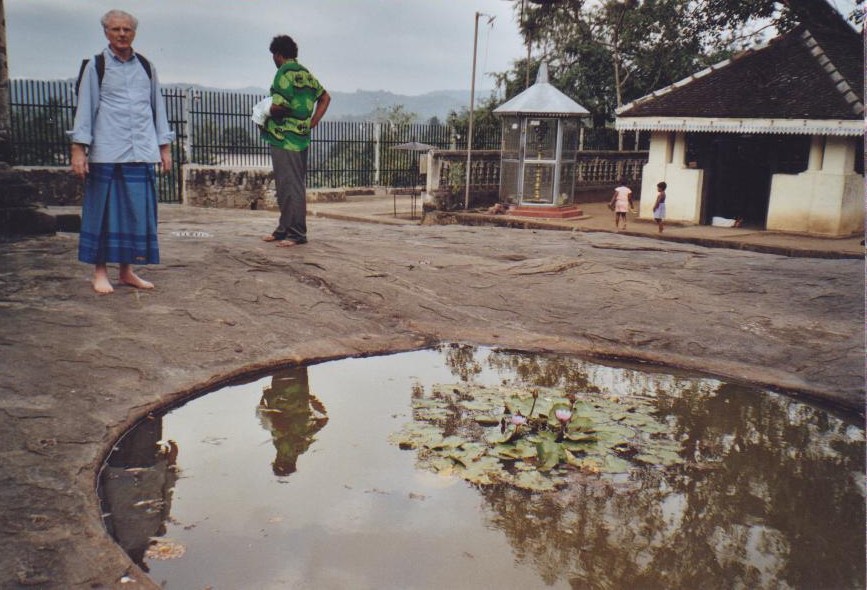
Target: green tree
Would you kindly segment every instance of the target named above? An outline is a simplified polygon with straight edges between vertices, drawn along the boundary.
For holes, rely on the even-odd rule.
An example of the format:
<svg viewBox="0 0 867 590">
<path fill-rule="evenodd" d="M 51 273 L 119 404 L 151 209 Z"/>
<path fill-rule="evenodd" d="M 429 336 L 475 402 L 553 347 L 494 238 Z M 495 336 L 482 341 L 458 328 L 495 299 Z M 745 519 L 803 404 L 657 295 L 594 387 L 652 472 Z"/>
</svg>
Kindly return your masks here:
<svg viewBox="0 0 867 590">
<path fill-rule="evenodd" d="M 773 31 L 788 29 L 796 19 L 832 9 L 821 0 L 787 0 L 783 5 L 770 0 L 604 0 L 593 2 L 582 0 L 560 0 L 539 4 L 515 0 L 516 11 L 523 9 L 521 31 L 527 43 L 549 64 L 551 83 L 591 111 L 595 127 L 613 121 L 615 109 L 628 102 L 674 82 L 727 57 L 733 52 L 765 41 Z M 516 62 L 513 70 L 499 75 L 498 81 L 509 97 L 522 90 L 527 69 L 536 71 L 538 63 Z"/>
<path fill-rule="evenodd" d="M 501 121 L 493 112 L 502 102 L 494 92 L 478 104 L 473 113 L 473 149 L 497 149 L 501 130 Z M 457 149 L 466 149 L 469 123 L 469 108 L 463 108 L 459 111 L 453 110 L 449 112 L 445 123 L 453 129 L 455 137 L 455 145 Z"/>
</svg>

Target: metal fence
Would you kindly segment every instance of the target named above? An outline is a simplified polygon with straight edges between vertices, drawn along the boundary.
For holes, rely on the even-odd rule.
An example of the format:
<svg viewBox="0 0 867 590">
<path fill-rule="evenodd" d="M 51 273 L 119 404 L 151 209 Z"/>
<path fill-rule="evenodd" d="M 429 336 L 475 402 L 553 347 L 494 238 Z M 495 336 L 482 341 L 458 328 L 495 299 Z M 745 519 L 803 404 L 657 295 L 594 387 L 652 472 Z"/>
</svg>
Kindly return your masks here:
<svg viewBox="0 0 867 590">
<path fill-rule="evenodd" d="M 69 166 L 70 160 L 68 131 L 72 129 L 76 102 L 73 81 L 62 81 L 11 80 L 10 87 L 12 164 L 23 166 Z M 178 202 L 180 198 L 180 167 L 182 159 L 179 147 L 185 136 L 183 93 L 172 89 L 163 89 L 170 125 L 179 137 L 173 146 L 174 164 L 172 169 L 158 176 L 158 190 L 161 202 Z"/>
<path fill-rule="evenodd" d="M 419 142 L 441 149 L 467 149 L 466 132 L 444 125 L 406 124 L 331 121 L 325 120 L 312 131 L 308 159 L 307 187 L 412 186 L 418 180 L 419 151 L 401 149 L 400 144 Z M 270 148 L 260 139 L 258 130 L 250 117 L 253 105 L 264 97 L 260 95 L 163 87 L 162 92 L 165 100 L 170 127 L 176 132 L 176 139 L 172 147 L 173 167 L 159 176 L 160 202 L 179 202 L 181 198 L 181 166 L 188 163 L 226 167 L 270 167 Z M 12 80 L 10 86 L 12 121 L 12 164 L 27 166 L 69 166 L 69 142 L 66 131 L 72 129 L 75 104 L 73 81 Z M 585 129 L 582 136 L 583 149 L 617 149 L 619 135 L 612 129 Z M 500 129 L 480 128 L 474 130 L 473 150 L 500 149 Z M 626 149 L 646 149 L 647 135 L 642 138 L 635 136 L 635 145 L 626 141 Z"/>
<path fill-rule="evenodd" d="M 10 86 L 12 155 L 14 165 L 59 166 L 69 164 L 69 142 L 65 132 L 71 129 L 74 113 L 74 86 L 70 83 L 64 83 L 28 80 L 13 80 Z"/>
<path fill-rule="evenodd" d="M 326 121 L 320 123 L 311 133 L 311 143 L 308 153 L 307 185 L 314 187 L 406 186 L 418 169 L 417 152 L 400 148 L 401 144 L 417 142 L 443 149 L 455 146 L 461 139 L 453 128 L 443 125 L 399 124 L 370 122 Z M 192 163 L 221 166 L 271 166 L 270 148 L 259 139 L 259 131 L 250 118 L 252 107 L 263 97 L 258 95 L 208 91 L 191 91 L 189 99 L 190 141 L 187 160 Z M 474 145 L 479 149 L 488 146 L 499 148 L 499 133 L 474 132 Z"/>
</svg>

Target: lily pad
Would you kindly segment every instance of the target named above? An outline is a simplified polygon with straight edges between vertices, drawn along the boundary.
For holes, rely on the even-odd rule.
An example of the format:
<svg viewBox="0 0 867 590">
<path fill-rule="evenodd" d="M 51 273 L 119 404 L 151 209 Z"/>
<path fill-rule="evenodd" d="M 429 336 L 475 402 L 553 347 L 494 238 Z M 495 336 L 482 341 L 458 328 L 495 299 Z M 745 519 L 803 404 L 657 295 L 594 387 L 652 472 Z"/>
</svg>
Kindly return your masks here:
<svg viewBox="0 0 867 590">
<path fill-rule="evenodd" d="M 599 462 L 589 458 L 581 458 L 577 457 L 572 453 L 567 450 L 564 450 L 564 456 L 567 464 L 572 466 L 584 472 L 594 474 L 600 472 L 600 466 Z"/>
<path fill-rule="evenodd" d="M 537 456 L 537 451 L 536 446 L 525 440 L 520 440 L 513 444 L 500 444 L 493 447 L 489 452 L 494 456 L 504 459 L 523 459 L 532 458 Z"/>
<path fill-rule="evenodd" d="M 683 458 L 678 453 L 662 449 L 653 449 L 652 451 L 640 453 L 634 458 L 637 460 L 648 464 L 662 466 L 670 466 L 680 464 L 684 462 Z"/>
<path fill-rule="evenodd" d="M 450 449 L 454 449 L 459 447 L 464 444 L 465 441 L 466 440 L 458 436 L 453 435 L 442 439 L 434 444 L 428 447 L 433 450 Z"/>
<path fill-rule="evenodd" d="M 598 440 L 598 436 L 594 433 L 582 432 L 576 432 L 568 431 L 564 436 L 564 440 L 570 442 L 578 443 L 587 442 L 594 442 Z"/>
<path fill-rule="evenodd" d="M 484 387 L 463 384 L 433 386 L 427 398 L 423 391 L 412 398 L 414 421 L 389 439 L 404 449 L 416 449 L 420 467 L 430 469 L 440 474 L 460 477 L 475 484 L 486 485 L 501 482 L 532 491 L 546 491 L 562 486 L 578 471 L 583 474 L 621 474 L 646 465 L 669 467 L 682 462 L 680 443 L 666 438 L 667 426 L 655 416 L 656 408 L 645 399 L 634 397 L 615 399 L 586 394 L 580 399 L 554 388 L 521 389 L 507 386 Z M 499 427 L 502 419 L 508 425 L 503 432 Z"/>
<path fill-rule="evenodd" d="M 464 470 L 459 474 L 465 479 L 471 483 L 483 485 L 490 485 L 502 480 L 507 474 L 502 468 L 501 463 L 495 457 L 484 457 L 476 461 L 472 462 L 464 467 Z"/>
<path fill-rule="evenodd" d="M 613 455 L 606 455 L 600 468 L 607 473 L 626 473 L 634 466 L 630 462 Z"/>
<path fill-rule="evenodd" d="M 500 419 L 501 418 L 487 415 L 483 415 L 479 416 L 475 416 L 474 421 L 481 426 L 485 427 L 496 426 L 500 424 Z"/>
<path fill-rule="evenodd" d="M 477 400 L 473 399 L 474 400 L 464 400 L 459 403 L 464 408 L 470 411 L 486 411 L 490 409 L 490 404 L 484 401 Z"/>
<path fill-rule="evenodd" d="M 543 439 L 536 443 L 536 449 L 538 454 L 539 462 L 538 469 L 541 471 L 549 471 L 555 467 L 560 462 L 561 446 L 552 440 L 548 439 Z"/>
<path fill-rule="evenodd" d="M 554 482 L 537 471 L 525 471 L 518 474 L 512 479 L 515 486 L 524 489 L 537 492 L 552 491 L 556 489 Z"/>
<path fill-rule="evenodd" d="M 595 425 L 595 423 L 590 417 L 578 415 L 574 415 L 568 425 L 568 429 L 572 432 L 577 431 L 592 431 Z"/>
<path fill-rule="evenodd" d="M 422 422 L 413 422 L 404 426 L 402 431 L 392 435 L 388 438 L 393 444 L 398 444 L 401 449 L 416 449 L 421 447 L 430 448 L 442 441 L 442 437 L 441 430 L 436 426 Z"/>
</svg>

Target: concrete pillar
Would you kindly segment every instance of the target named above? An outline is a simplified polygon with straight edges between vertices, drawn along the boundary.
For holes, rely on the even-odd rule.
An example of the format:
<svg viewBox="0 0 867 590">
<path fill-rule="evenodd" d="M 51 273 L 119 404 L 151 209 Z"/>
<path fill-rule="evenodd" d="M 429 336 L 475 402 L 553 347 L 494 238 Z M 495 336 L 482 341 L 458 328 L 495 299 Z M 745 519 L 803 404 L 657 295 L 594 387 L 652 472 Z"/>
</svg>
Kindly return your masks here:
<svg viewBox="0 0 867 590">
<path fill-rule="evenodd" d="M 825 139 L 823 153 L 823 163 L 822 170 L 829 174 L 849 175 L 854 173 L 855 163 L 855 142 L 850 137 L 838 137 L 832 136 Z"/>
<path fill-rule="evenodd" d="M 812 136 L 809 154 L 808 165 L 808 170 L 814 172 L 822 170 L 824 160 L 825 140 L 825 136 Z"/>
</svg>

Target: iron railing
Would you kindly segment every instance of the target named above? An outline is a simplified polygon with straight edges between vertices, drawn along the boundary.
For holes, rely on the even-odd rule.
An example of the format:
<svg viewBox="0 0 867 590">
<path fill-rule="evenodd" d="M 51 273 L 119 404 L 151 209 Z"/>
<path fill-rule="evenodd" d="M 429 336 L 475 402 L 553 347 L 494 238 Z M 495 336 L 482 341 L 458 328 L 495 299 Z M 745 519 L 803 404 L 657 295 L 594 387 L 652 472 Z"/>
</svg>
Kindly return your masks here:
<svg viewBox="0 0 867 590">
<path fill-rule="evenodd" d="M 69 166 L 70 159 L 68 131 L 72 129 L 76 104 L 73 81 L 62 81 L 12 80 L 10 86 L 11 128 L 11 164 L 25 166 Z M 166 101 L 167 113 L 170 126 L 178 136 L 172 150 L 174 162 L 172 169 L 158 176 L 158 191 L 161 202 L 178 202 L 180 198 L 180 185 L 181 181 L 180 166 L 183 162 L 183 154 L 180 147 L 185 138 L 184 92 L 166 88 L 161 91 Z"/>
<path fill-rule="evenodd" d="M 324 120 L 311 133 L 311 143 L 308 154 L 307 185 L 314 187 L 409 186 L 418 172 L 418 152 L 400 148 L 401 144 L 416 142 L 442 149 L 454 147 L 461 139 L 452 127 L 437 125 L 334 121 Z M 211 91 L 192 91 L 190 99 L 191 142 L 189 148 L 190 163 L 223 166 L 271 166 L 270 148 L 259 139 L 259 131 L 250 118 L 252 108 L 263 96 Z M 499 147 L 499 134 L 476 132 L 474 136 L 474 148 Z"/>
<path fill-rule="evenodd" d="M 69 141 L 65 131 L 72 129 L 74 115 L 74 87 L 72 83 L 29 80 L 13 80 L 10 87 L 12 156 L 14 164 L 36 166 L 63 166 L 69 164 Z"/>
<path fill-rule="evenodd" d="M 330 121 L 326 119 L 312 131 L 308 157 L 307 187 L 415 186 L 420 179 L 420 151 L 401 149 L 401 144 L 417 142 L 448 150 L 467 150 L 466 131 L 443 125 Z M 259 138 L 259 130 L 250 118 L 253 105 L 261 99 L 261 95 L 164 87 L 162 93 L 165 100 L 170 127 L 175 131 L 176 139 L 172 147 L 173 167 L 159 176 L 160 202 L 177 202 L 181 200 L 181 165 L 196 164 L 224 167 L 271 167 L 270 148 Z M 10 86 L 12 121 L 12 164 L 27 166 L 69 166 L 69 142 L 66 132 L 72 128 L 75 104 L 73 81 L 12 80 Z M 586 150 L 617 149 L 618 135 L 614 129 L 583 129 L 582 148 Z M 500 130 L 484 127 L 474 130 L 473 151 L 496 150 L 500 149 Z M 646 149 L 647 137 L 628 134 L 623 145 L 628 149 Z"/>
</svg>

